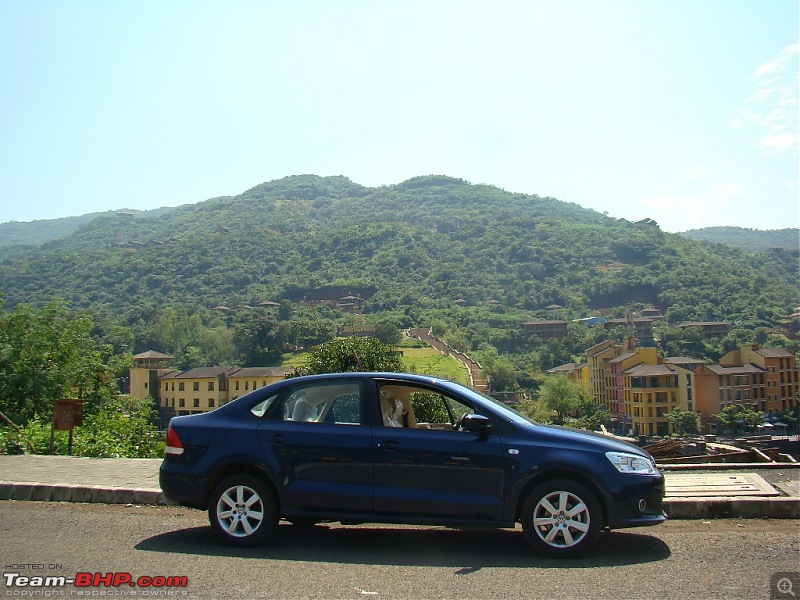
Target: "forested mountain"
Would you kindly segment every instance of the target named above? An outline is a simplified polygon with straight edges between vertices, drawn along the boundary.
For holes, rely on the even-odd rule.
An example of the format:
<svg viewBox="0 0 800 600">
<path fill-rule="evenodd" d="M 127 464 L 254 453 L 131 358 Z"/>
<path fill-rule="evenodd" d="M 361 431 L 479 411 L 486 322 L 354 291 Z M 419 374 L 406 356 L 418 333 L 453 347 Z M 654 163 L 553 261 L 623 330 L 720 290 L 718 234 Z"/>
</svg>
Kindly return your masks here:
<svg viewBox="0 0 800 600">
<path fill-rule="evenodd" d="M 13 221 L 0 223 L 0 252 L 6 255 L 10 252 L 9 247 L 20 245 L 24 246 L 39 245 L 66 237 L 75 232 L 81 227 L 98 218 L 105 216 L 136 216 L 140 218 L 155 218 L 174 209 L 168 208 L 162 208 L 146 211 L 124 210 L 90 213 L 84 215 L 54 219 L 38 220 L 27 222 Z"/>
<path fill-rule="evenodd" d="M 0 224 L 0 247 L 5 247 L 17 245 L 38 245 L 56 239 L 62 238 L 74 232 L 82 226 L 98 217 L 102 213 L 92 213 L 81 216 L 23 222 L 13 221 Z"/>
<path fill-rule="evenodd" d="M 232 329 L 255 318 L 261 301 L 290 302 L 336 299 L 351 294 L 364 299 L 363 310 L 369 319 L 388 318 L 400 326 L 437 324 L 451 341 L 467 350 L 487 350 L 523 354 L 535 348 L 520 332 L 522 323 L 533 318 L 577 318 L 599 313 L 622 317 L 626 311 L 652 305 L 662 310 L 668 322 L 726 320 L 744 328 L 771 327 L 785 322 L 798 302 L 798 250 L 772 250 L 762 254 L 694 241 L 681 235 L 662 232 L 656 225 L 618 220 L 555 199 L 514 193 L 445 176 L 418 177 L 394 186 L 365 188 L 344 177 L 305 176 L 289 177 L 259 185 L 238 196 L 218 198 L 152 214 L 110 214 L 97 217 L 65 237 L 34 247 L 5 248 L 0 266 L 0 294 L 8 311 L 20 303 L 42 304 L 57 297 L 104 320 L 134 327 L 137 351 L 153 346 L 154 329 L 167 310 L 193 316 L 205 326 Z M 576 354 L 555 350 L 549 363 Z M 545 308 L 554 303 L 563 307 L 555 313 Z M 331 311 L 323 319 L 342 320 Z M 306 321 L 319 321 L 321 312 Z"/>
<path fill-rule="evenodd" d="M 789 228 L 773 230 L 760 230 L 748 228 L 720 226 L 689 230 L 680 234 L 694 240 L 727 245 L 750 251 L 768 251 L 774 249 L 797 250 L 800 246 L 800 228 Z"/>
</svg>

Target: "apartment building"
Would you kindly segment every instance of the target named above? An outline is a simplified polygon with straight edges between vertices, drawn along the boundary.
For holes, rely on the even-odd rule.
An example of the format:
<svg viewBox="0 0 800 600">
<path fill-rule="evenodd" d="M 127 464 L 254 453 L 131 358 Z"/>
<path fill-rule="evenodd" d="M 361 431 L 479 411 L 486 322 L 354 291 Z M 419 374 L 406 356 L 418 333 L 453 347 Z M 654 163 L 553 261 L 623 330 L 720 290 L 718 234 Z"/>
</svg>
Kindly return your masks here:
<svg viewBox="0 0 800 600">
<path fill-rule="evenodd" d="M 618 421 L 624 430 L 630 429 L 631 423 L 630 416 L 625 410 L 625 373 L 630 369 L 639 365 L 658 365 L 658 358 L 656 349 L 651 347 L 636 347 L 625 350 L 618 347 L 616 348 L 623 353 L 607 361 L 608 375 L 608 396 L 605 406 L 614 419 Z"/>
<path fill-rule="evenodd" d="M 220 406 L 228 401 L 228 377 L 239 367 L 226 367 L 200 367 L 181 372 L 175 371 L 166 374 L 160 378 L 160 399 L 159 404 L 161 408 L 174 410 L 176 415 L 182 415 L 208 411 Z"/>
<path fill-rule="evenodd" d="M 134 364 L 130 371 L 130 395 L 141 399 L 154 398 L 163 424 L 172 416 L 183 415 L 212 410 L 249 392 L 284 379 L 287 373 L 286 369 L 279 367 L 248 367 L 242 368 L 235 366 L 201 367 L 179 372 L 171 367 L 173 357 L 154 351 L 148 351 L 134 356 Z"/>
<path fill-rule="evenodd" d="M 618 425 L 617 429 L 628 433 L 652 435 L 664 435 L 672 432 L 665 414 L 676 408 L 699 412 L 701 432 L 714 432 L 714 416 L 727 406 L 735 405 L 765 413 L 778 413 L 793 409 L 796 405 L 800 388 L 800 375 L 795 356 L 786 350 L 748 345 L 728 353 L 716 364 L 697 359 L 681 357 L 660 358 L 654 348 L 635 348 L 619 346 L 608 340 L 586 350 L 586 374 L 590 398 L 607 408 Z M 568 372 L 574 369 L 573 362 L 547 371 L 551 373 Z"/>
<path fill-rule="evenodd" d="M 774 348 L 761 348 L 756 345 L 746 345 L 723 356 L 720 360 L 720 364 L 728 366 L 753 365 L 759 368 L 763 373 L 763 377 L 759 377 L 758 404 L 754 409 L 767 413 L 780 412 L 790 410 L 794 407 L 800 387 L 800 374 L 794 354 L 784 349 Z"/>
<path fill-rule="evenodd" d="M 247 367 L 238 369 L 228 376 L 228 392 L 230 400 L 234 400 L 242 395 L 270 384 L 285 379 L 287 373 L 286 369 L 279 367 Z"/>
<path fill-rule="evenodd" d="M 639 318 L 627 317 L 629 318 L 608 319 L 602 324 L 607 330 L 616 327 L 623 327 L 629 330 L 632 329 L 636 337 L 642 344 L 646 343 L 651 344 L 654 336 L 653 326 L 654 318 Z"/>
<path fill-rule="evenodd" d="M 522 324 L 523 330 L 531 334 L 534 334 L 543 339 L 563 339 L 567 333 L 567 323 L 563 320 L 532 320 Z"/>
<path fill-rule="evenodd" d="M 625 411 L 630 417 L 633 435 L 667 435 L 672 433 L 670 425 L 666 418 L 668 413 L 681 406 L 679 394 L 679 375 L 665 364 L 641 364 L 624 371 Z"/>
<path fill-rule="evenodd" d="M 134 356 L 133 367 L 129 369 L 129 393 L 136 398 L 145 399 L 149 397 L 159 398 L 159 378 L 173 370 L 171 366 L 174 357 L 151 350 Z"/>
<path fill-rule="evenodd" d="M 589 368 L 587 363 L 567 363 L 546 371 L 551 374 L 562 374 L 566 376 L 572 381 L 581 384 L 585 390 L 588 397 L 589 393 Z"/>
<path fill-rule="evenodd" d="M 588 366 L 589 378 L 589 395 L 597 403 L 606 406 L 610 405 L 610 370 L 608 367 L 608 362 L 617 357 L 620 353 L 620 347 L 616 345 L 612 340 L 607 340 L 589 348 L 585 351 Z"/>
</svg>

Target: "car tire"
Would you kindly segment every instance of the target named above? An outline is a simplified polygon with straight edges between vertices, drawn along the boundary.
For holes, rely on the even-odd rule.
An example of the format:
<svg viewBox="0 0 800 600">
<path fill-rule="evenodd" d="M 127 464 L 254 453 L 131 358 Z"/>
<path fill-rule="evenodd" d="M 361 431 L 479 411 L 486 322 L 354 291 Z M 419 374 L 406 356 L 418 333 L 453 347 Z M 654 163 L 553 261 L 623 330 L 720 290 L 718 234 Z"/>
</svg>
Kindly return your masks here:
<svg viewBox="0 0 800 600">
<path fill-rule="evenodd" d="M 226 478 L 216 486 L 211 495 L 208 510 L 209 520 L 213 529 L 226 543 L 237 546 L 246 547 L 262 544 L 274 534 L 277 528 L 279 519 L 279 510 L 277 498 L 271 486 L 255 476 L 246 474 L 237 474 Z"/>
<path fill-rule="evenodd" d="M 569 479 L 552 479 L 537 485 L 528 495 L 522 507 L 521 516 L 523 530 L 528 542 L 536 552 L 544 556 L 564 558 L 580 556 L 590 550 L 596 542 L 602 528 L 602 512 L 595 494 L 582 484 Z"/>
</svg>

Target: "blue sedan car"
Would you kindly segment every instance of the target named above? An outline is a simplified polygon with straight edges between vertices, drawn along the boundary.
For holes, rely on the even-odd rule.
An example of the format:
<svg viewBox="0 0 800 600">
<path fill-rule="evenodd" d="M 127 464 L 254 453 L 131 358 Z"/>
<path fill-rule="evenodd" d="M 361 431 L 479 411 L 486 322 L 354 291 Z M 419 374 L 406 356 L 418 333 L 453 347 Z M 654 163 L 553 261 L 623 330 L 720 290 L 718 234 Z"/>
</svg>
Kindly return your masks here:
<svg viewBox="0 0 800 600">
<path fill-rule="evenodd" d="M 581 555 L 593 546 L 602 530 L 655 525 L 663 522 L 664 481 L 651 457 L 636 446 L 595 434 L 536 423 L 502 403 L 457 383 L 432 377 L 394 373 L 343 373 L 292 378 L 258 389 L 211 412 L 173 418 L 167 433 L 166 457 L 160 469 L 160 485 L 166 496 L 182 505 L 207 510 L 212 527 L 225 541 L 241 547 L 262 543 L 274 533 L 281 518 L 299 525 L 328 521 L 347 523 L 373 522 L 435 525 L 513 527 L 519 522 L 530 545 L 545 556 L 569 557 Z"/>
</svg>

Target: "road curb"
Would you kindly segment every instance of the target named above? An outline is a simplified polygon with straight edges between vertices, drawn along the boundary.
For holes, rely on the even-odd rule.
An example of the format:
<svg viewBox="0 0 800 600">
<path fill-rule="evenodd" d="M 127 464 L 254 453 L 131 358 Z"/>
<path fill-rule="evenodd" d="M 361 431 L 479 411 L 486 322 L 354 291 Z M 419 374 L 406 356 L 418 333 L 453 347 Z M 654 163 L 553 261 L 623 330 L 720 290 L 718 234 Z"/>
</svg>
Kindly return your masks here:
<svg viewBox="0 0 800 600">
<path fill-rule="evenodd" d="M 664 500 L 664 509 L 670 519 L 687 519 L 740 518 L 751 518 L 795 519 L 800 518 L 800 498 L 789 497 L 767 498 L 753 497 L 743 498 L 721 497 L 699 499 L 686 498 L 670 498 Z"/>
<path fill-rule="evenodd" d="M 59 485 L 19 482 L 0 482 L 0 500 L 19 500 L 96 503 L 115 504 L 140 504 L 159 505 L 174 504 L 159 490 L 136 488 L 120 488 L 103 486 Z"/>
</svg>

